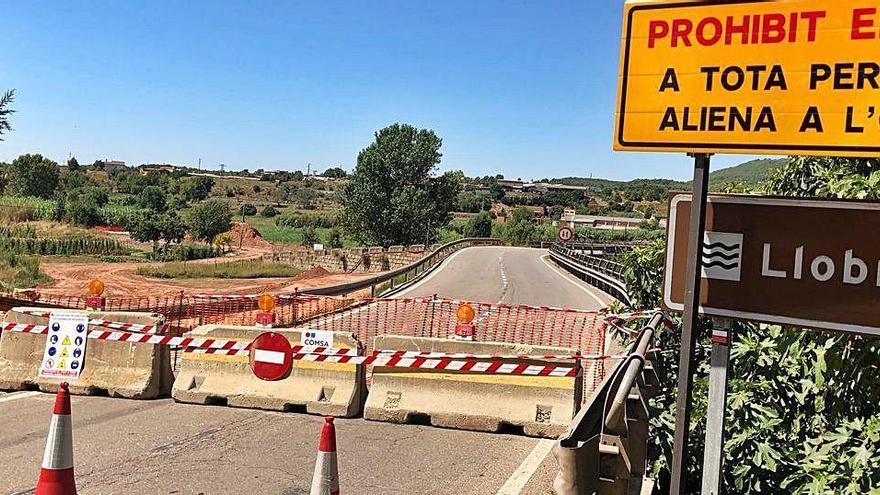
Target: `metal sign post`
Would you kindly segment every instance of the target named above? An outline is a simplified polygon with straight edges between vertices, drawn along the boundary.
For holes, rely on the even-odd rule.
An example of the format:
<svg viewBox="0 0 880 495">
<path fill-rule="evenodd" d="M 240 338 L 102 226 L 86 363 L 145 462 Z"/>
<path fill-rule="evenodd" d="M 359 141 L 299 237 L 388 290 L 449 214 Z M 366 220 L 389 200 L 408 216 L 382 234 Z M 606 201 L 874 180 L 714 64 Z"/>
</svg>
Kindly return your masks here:
<svg viewBox="0 0 880 495">
<path fill-rule="evenodd" d="M 725 318 L 713 318 L 711 365 L 709 380 L 708 405 L 703 466 L 703 476 L 701 493 L 707 495 L 721 495 L 723 483 L 722 468 L 724 456 L 723 450 L 724 444 L 724 427 L 725 421 L 730 349 L 732 333 L 732 321 Z"/>
<path fill-rule="evenodd" d="M 676 403 L 676 416 L 671 476 L 670 495 L 684 495 L 686 487 L 685 469 L 688 456 L 688 444 L 694 369 L 694 350 L 696 343 L 696 330 L 699 320 L 698 310 L 700 303 L 701 263 L 706 215 L 706 209 L 710 158 L 709 154 L 699 153 L 694 155 L 693 203 L 690 218 L 690 236 L 688 240 L 689 255 L 686 267 L 685 307 L 684 305 L 678 380 L 678 393 Z"/>
</svg>

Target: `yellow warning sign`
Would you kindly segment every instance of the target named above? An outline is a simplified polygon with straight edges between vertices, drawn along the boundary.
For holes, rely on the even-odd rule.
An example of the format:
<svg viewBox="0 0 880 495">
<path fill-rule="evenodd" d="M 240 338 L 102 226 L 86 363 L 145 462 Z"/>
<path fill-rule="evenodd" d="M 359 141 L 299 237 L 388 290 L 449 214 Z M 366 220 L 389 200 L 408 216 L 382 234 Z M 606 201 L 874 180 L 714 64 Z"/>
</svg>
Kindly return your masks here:
<svg viewBox="0 0 880 495">
<path fill-rule="evenodd" d="M 71 342 L 68 336 L 65 336 L 62 342 L 62 345 L 68 346 L 66 345 L 71 345 Z"/>
<path fill-rule="evenodd" d="M 66 347 L 64 347 L 61 352 L 60 355 L 60 357 L 68 357 L 69 355 Z"/>
<path fill-rule="evenodd" d="M 58 365 L 58 369 L 66 369 L 65 359 L 61 359 Z"/>
<path fill-rule="evenodd" d="M 851 0 L 801 0 L 710 2 L 690 0 L 645 0 L 625 3 L 614 149 L 618 150 L 823 155 L 880 156 L 880 9 L 868 3 Z"/>
</svg>

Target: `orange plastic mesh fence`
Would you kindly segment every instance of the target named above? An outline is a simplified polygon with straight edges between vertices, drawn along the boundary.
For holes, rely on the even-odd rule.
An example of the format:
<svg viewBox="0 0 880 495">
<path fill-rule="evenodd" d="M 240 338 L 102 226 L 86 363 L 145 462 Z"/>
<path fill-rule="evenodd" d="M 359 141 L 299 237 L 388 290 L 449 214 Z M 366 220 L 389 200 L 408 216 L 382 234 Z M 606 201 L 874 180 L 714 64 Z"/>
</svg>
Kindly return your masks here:
<svg viewBox="0 0 880 495">
<path fill-rule="evenodd" d="M 295 293 L 276 297 L 275 327 L 306 327 L 317 330 L 352 333 L 371 350 L 376 335 L 394 335 L 446 338 L 453 334 L 457 322 L 456 312 L 462 301 L 434 298 L 389 299 L 381 298 L 325 297 Z M 475 309 L 475 340 L 531 345 L 555 346 L 574 348 L 586 355 L 602 355 L 605 344 L 605 325 L 602 313 L 551 308 L 467 302 Z M 258 310 L 256 296 L 206 296 L 179 294 L 174 296 L 129 298 L 107 297 L 104 309 L 108 311 L 130 311 L 162 314 L 169 325 L 167 333 L 179 335 L 199 325 L 210 323 L 248 326 L 255 325 Z M 27 298 L 8 293 L 0 295 L 0 310 L 6 311 L 15 306 L 35 306 L 53 308 L 86 309 L 86 298 L 45 295 Z M 604 365 L 602 361 L 584 359 L 582 363 L 585 374 L 585 388 L 588 393 L 604 378 Z M 180 350 L 175 349 L 173 353 L 176 362 Z"/>
</svg>

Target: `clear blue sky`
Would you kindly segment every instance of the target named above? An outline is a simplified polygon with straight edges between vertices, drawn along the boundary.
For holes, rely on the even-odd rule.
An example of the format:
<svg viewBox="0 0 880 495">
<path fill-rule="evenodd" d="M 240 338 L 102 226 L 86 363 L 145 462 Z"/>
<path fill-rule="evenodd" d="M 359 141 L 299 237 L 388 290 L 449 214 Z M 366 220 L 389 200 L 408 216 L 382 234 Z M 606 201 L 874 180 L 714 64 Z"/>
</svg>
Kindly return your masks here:
<svg viewBox="0 0 880 495">
<path fill-rule="evenodd" d="M 99 158 L 123 159 L 130 164 L 161 162 L 194 165 L 200 156 L 204 167 L 257 168 L 304 169 L 308 161 L 323 169 L 334 164 L 352 170 L 358 151 L 371 142 L 373 131 L 397 121 L 433 129 L 444 139 L 442 169 L 461 169 L 470 175 L 503 173 L 510 178 L 590 176 L 624 179 L 639 177 L 690 177 L 690 161 L 683 155 L 612 153 L 611 145 L 622 1 L 406 1 L 213 2 L 29 2 L 0 0 L 0 29 L 4 40 L 0 89 L 17 88 L 13 131 L 0 146 L 0 160 L 8 161 L 23 152 L 39 152 L 61 162 L 72 152 L 84 164 Z M 717 166 L 736 164 L 750 157 L 730 156 L 716 158 Z"/>
</svg>

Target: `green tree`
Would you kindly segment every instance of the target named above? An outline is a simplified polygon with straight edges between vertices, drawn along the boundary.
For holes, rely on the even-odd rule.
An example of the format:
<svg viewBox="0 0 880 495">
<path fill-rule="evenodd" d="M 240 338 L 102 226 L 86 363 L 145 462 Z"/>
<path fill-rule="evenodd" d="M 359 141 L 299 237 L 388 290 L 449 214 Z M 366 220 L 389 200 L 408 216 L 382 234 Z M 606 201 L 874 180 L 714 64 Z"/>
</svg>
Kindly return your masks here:
<svg viewBox="0 0 880 495">
<path fill-rule="evenodd" d="M 2 135 L 7 133 L 12 130 L 10 119 L 11 115 L 16 111 L 10 108 L 10 107 L 14 100 L 15 94 L 15 89 L 12 90 L 7 90 L 0 98 L 0 141 L 3 141 Z"/>
<path fill-rule="evenodd" d="M 469 219 L 464 228 L 463 235 L 466 237 L 479 237 L 486 238 L 491 237 L 493 224 L 491 216 L 487 212 L 483 212 Z"/>
<path fill-rule="evenodd" d="M 338 167 L 333 167 L 326 170 L 323 174 L 324 177 L 338 179 L 342 179 L 347 177 L 347 173 L 342 168 Z"/>
<path fill-rule="evenodd" d="M 228 205 L 225 201 L 218 199 L 211 199 L 198 204 L 189 210 L 186 219 L 186 223 L 191 237 L 196 240 L 212 242 L 216 236 L 230 230 L 232 215 Z"/>
<path fill-rule="evenodd" d="M 102 223 L 103 219 L 100 213 L 100 208 L 108 203 L 108 193 L 104 188 L 94 187 L 88 187 L 73 190 L 67 193 L 64 203 L 64 218 L 67 222 L 86 227 L 92 227 Z"/>
<path fill-rule="evenodd" d="M 315 228 L 313 227 L 305 227 L 302 231 L 302 239 L 301 244 L 310 247 L 319 242 L 319 237 Z"/>
<path fill-rule="evenodd" d="M 80 170 L 80 165 L 75 157 L 71 157 L 67 162 L 67 166 L 69 172 L 70 170 L 71 172 Z"/>
<path fill-rule="evenodd" d="M 334 249 L 338 249 L 343 247 L 342 234 L 341 230 L 335 227 L 328 230 L 327 237 L 327 244 L 330 248 Z"/>
<path fill-rule="evenodd" d="M 166 244 L 175 243 L 180 243 L 184 240 L 186 233 L 186 225 L 179 215 L 173 212 L 169 212 L 162 216 L 160 226 L 162 238 Z"/>
<path fill-rule="evenodd" d="M 38 154 L 24 154 L 14 160 L 7 171 L 8 179 L 7 189 L 10 194 L 18 196 L 32 196 L 48 199 L 53 196 L 58 185 L 60 176 L 58 164 Z"/>
<path fill-rule="evenodd" d="M 159 186 L 147 186 L 142 190 L 138 196 L 138 205 L 144 208 L 150 209 L 159 212 L 165 211 L 167 198 L 166 195 L 165 190 Z"/>
<path fill-rule="evenodd" d="M 292 201 L 302 209 L 310 210 L 315 209 L 315 202 L 318 198 L 319 194 L 315 189 L 308 187 L 302 187 L 296 189 L 291 195 Z"/>
<path fill-rule="evenodd" d="M 499 225 L 496 229 L 495 236 L 500 238 L 507 242 L 514 244 L 526 244 L 532 242 L 540 241 L 540 232 L 533 219 L 533 213 L 528 208 L 522 207 L 513 210 L 504 223 Z"/>
<path fill-rule="evenodd" d="M 140 242 L 151 242 L 154 246 L 154 251 L 157 242 L 161 239 L 162 233 L 162 229 L 160 220 L 155 213 L 141 210 L 129 218 L 125 226 L 133 240 Z"/>
<path fill-rule="evenodd" d="M 0 162 L 0 194 L 5 194 L 6 188 L 8 181 L 8 174 L 9 164 L 4 162 Z"/>
<path fill-rule="evenodd" d="M 180 195 L 188 202 L 202 201 L 208 198 L 215 184 L 214 179 L 209 177 L 193 177 L 181 181 L 179 191 Z"/>
<path fill-rule="evenodd" d="M 404 124 L 394 124 L 375 133 L 375 141 L 359 153 L 356 167 L 342 193 L 343 223 L 348 233 L 361 243 L 378 245 L 411 244 L 434 239 L 439 229 L 450 221 L 455 198 L 461 187 L 463 174 L 448 172 L 439 176 L 433 175 L 441 159 L 441 140 L 433 131 Z"/>
</svg>

